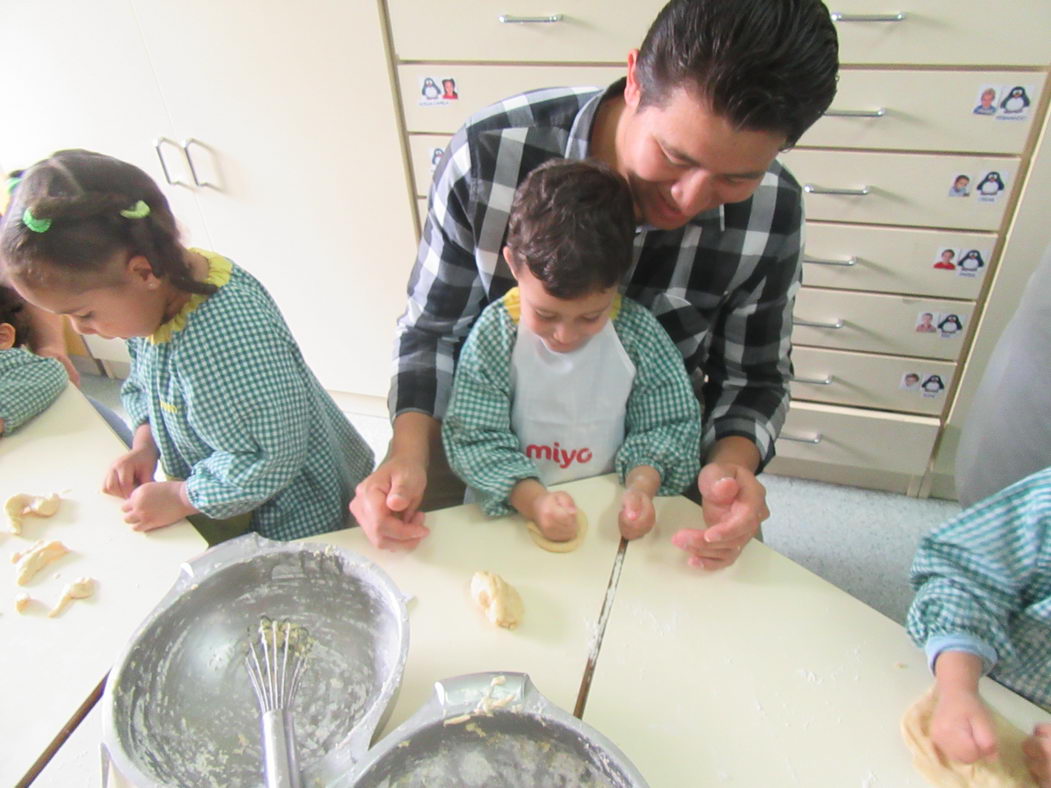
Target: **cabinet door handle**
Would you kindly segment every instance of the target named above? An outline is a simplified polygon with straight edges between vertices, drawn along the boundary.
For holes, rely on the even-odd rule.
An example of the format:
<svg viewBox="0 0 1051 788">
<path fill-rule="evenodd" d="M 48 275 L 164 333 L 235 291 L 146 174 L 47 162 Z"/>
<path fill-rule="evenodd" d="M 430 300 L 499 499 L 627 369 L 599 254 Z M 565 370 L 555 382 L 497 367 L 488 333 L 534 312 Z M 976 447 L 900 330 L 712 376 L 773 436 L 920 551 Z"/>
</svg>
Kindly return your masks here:
<svg viewBox="0 0 1051 788">
<path fill-rule="evenodd" d="M 154 140 L 153 146 L 156 153 L 166 182 L 170 185 L 184 186 L 190 188 L 190 184 L 180 180 L 172 178 L 165 159 L 162 148 L 164 144 L 169 144 L 178 148 L 178 144 L 174 141 L 165 137 L 159 137 Z"/>
<path fill-rule="evenodd" d="M 498 16 L 498 21 L 503 24 L 548 24 L 561 22 L 564 18 L 564 14 L 553 14 L 546 16 L 518 16 L 503 14 Z"/>
<path fill-rule="evenodd" d="M 830 117 L 870 118 L 881 118 L 886 116 L 886 110 L 883 106 L 875 109 L 869 110 L 827 109 L 824 113 L 825 116 Z"/>
<path fill-rule="evenodd" d="M 833 384 L 834 379 L 832 375 L 828 375 L 823 378 L 810 378 L 795 376 L 790 377 L 791 382 L 794 382 L 824 386 Z"/>
<path fill-rule="evenodd" d="M 194 138 L 188 138 L 183 141 L 181 147 L 190 169 L 191 175 L 196 186 L 206 188 L 220 189 L 218 185 L 207 181 L 202 181 L 199 177 L 195 166 L 190 148 L 194 145 L 199 146 L 207 150 L 207 146 Z"/>
<path fill-rule="evenodd" d="M 778 438 L 785 440 L 813 445 L 817 445 L 822 442 L 823 436 L 819 433 L 817 433 L 811 437 L 799 436 L 783 433 Z"/>
<path fill-rule="evenodd" d="M 809 321 L 802 319 L 794 318 L 793 322 L 795 326 L 800 326 L 820 328 L 835 330 L 841 329 L 845 326 L 845 322 L 841 319 L 836 319 L 833 323 Z"/>
<path fill-rule="evenodd" d="M 894 23 L 906 20 L 906 14 L 901 12 L 890 14 L 847 14 L 840 12 L 831 12 L 831 19 L 835 22 L 889 22 Z"/>
<path fill-rule="evenodd" d="M 804 255 L 802 259 L 802 263 L 832 266 L 849 267 L 857 266 L 858 258 L 853 256 L 845 259 L 840 259 L 818 258 Z"/>
<path fill-rule="evenodd" d="M 821 187 L 810 183 L 804 184 L 804 191 L 809 194 L 830 195 L 863 196 L 868 195 L 871 191 L 870 187 L 866 185 L 859 188 L 847 188 Z"/>
</svg>

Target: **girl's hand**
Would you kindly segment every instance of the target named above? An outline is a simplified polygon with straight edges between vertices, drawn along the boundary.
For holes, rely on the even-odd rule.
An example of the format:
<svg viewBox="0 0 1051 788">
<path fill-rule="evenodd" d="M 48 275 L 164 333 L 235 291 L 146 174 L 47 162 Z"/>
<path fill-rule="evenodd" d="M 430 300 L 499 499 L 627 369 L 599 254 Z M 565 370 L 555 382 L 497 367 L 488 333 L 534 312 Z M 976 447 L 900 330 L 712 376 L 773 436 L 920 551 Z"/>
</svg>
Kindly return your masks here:
<svg viewBox="0 0 1051 788">
<path fill-rule="evenodd" d="M 969 764 L 982 759 L 995 757 L 998 752 L 998 744 L 989 713 L 978 692 L 968 689 L 939 687 L 937 703 L 931 720 L 930 731 L 932 740 L 937 749 L 949 760 Z"/>
<path fill-rule="evenodd" d="M 159 454 L 154 446 L 148 445 L 133 449 L 119 458 L 110 468 L 104 481 L 102 489 L 104 493 L 127 499 L 135 489 L 144 484 L 153 480 L 159 458 Z"/>
<path fill-rule="evenodd" d="M 132 525 L 133 529 L 139 531 L 147 531 L 169 525 L 187 516 L 198 512 L 188 501 L 184 482 L 146 482 L 137 487 L 121 508 L 126 514 L 124 521 Z"/>
<path fill-rule="evenodd" d="M 576 507 L 572 498 L 568 493 L 561 491 L 546 493 L 536 499 L 533 505 L 533 520 L 544 536 L 551 541 L 567 541 L 576 536 L 578 528 Z"/>
<path fill-rule="evenodd" d="M 652 496 L 645 491 L 634 489 L 627 489 L 624 494 L 618 520 L 620 532 L 625 539 L 632 540 L 647 534 L 655 526 L 655 513 Z"/>
<path fill-rule="evenodd" d="M 1033 735 L 1027 739 L 1023 745 L 1027 765 L 1032 775 L 1041 788 L 1051 788 L 1051 723 L 1043 723 L 1035 726 Z"/>
</svg>

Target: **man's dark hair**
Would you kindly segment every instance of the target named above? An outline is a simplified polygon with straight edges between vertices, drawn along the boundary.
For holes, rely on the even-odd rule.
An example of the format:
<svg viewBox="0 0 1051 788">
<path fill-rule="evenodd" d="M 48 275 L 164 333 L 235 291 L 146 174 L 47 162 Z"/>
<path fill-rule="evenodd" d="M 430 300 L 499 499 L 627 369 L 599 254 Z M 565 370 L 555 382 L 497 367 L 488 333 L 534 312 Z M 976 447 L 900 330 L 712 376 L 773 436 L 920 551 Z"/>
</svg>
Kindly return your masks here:
<svg viewBox="0 0 1051 788">
<path fill-rule="evenodd" d="M 594 160 L 551 160 L 533 170 L 520 185 L 513 201 L 506 242 L 515 266 L 525 264 L 551 295 L 563 299 L 575 298 L 608 288 L 620 282 L 632 263 L 635 224 L 633 203 L 627 181 L 606 165 Z"/>
<path fill-rule="evenodd" d="M 820 0 L 672 0 L 662 9 L 646 35 L 637 59 L 637 73 L 641 91 L 640 107 L 664 105 L 670 93 L 680 86 L 709 105 L 713 111 L 740 129 L 783 133 L 792 146 L 831 104 L 836 91 L 839 41 L 828 10 Z"/>
</svg>

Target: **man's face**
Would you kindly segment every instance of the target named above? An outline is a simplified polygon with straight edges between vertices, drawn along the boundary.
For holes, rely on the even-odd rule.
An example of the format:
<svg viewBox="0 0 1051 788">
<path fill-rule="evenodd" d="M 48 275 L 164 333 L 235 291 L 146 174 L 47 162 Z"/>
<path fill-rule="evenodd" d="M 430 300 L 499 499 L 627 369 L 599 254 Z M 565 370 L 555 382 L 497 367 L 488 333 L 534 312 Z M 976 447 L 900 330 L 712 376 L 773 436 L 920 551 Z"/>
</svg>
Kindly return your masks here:
<svg viewBox="0 0 1051 788">
<path fill-rule="evenodd" d="M 673 229 L 683 226 L 696 215 L 724 204 L 743 201 L 753 194 L 773 160 L 786 143 L 785 136 L 774 132 L 738 130 L 685 88 L 677 88 L 669 93 L 663 106 L 647 106 L 640 109 L 641 92 L 634 78 L 634 58 L 629 58 L 629 76 L 625 94 L 626 107 L 617 132 L 616 145 L 617 170 L 630 182 L 637 220 L 661 229 Z"/>
</svg>

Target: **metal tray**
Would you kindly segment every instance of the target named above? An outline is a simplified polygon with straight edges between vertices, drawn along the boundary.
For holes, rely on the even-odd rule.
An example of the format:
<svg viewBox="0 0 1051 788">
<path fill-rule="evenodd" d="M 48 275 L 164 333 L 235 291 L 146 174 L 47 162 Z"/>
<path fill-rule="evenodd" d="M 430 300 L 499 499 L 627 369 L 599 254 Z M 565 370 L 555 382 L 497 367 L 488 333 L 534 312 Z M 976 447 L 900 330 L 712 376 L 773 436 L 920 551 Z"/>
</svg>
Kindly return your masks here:
<svg viewBox="0 0 1051 788">
<path fill-rule="evenodd" d="M 410 718 L 379 742 L 347 775 L 333 783 L 340 788 L 432 788 L 436 786 L 542 788 L 558 786 L 602 786 L 646 788 L 647 783 L 626 756 L 605 736 L 553 704 L 537 690 L 526 674 L 489 672 L 472 674 L 436 682 L 433 696 Z"/>
<path fill-rule="evenodd" d="M 299 757 L 305 785 L 329 784 L 361 758 L 393 707 L 407 658 L 409 626 L 405 598 L 384 572 L 359 554 L 329 545 L 274 542 L 252 533 L 214 547 L 183 568 L 173 587 L 140 626 L 115 662 L 103 698 L 103 745 L 119 772 L 138 786 L 262 785 L 258 705 L 243 663 L 249 637 L 256 638 L 259 618 L 290 619 L 306 626 L 315 642 L 293 708 Z"/>
</svg>

